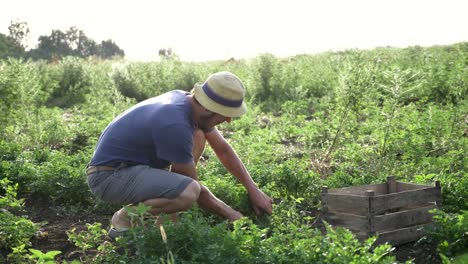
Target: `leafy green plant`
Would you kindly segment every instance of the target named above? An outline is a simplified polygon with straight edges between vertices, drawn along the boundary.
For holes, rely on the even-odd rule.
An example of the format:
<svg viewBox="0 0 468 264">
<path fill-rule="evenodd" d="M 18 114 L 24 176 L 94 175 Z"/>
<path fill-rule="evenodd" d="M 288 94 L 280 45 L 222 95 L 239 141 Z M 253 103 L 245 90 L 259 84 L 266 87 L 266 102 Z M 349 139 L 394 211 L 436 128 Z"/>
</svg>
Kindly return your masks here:
<svg viewBox="0 0 468 264">
<path fill-rule="evenodd" d="M 36 263 L 45 264 L 53 264 L 55 263 L 54 259 L 57 255 L 61 254 L 61 251 L 54 250 L 43 253 L 42 251 L 35 249 L 29 249 L 29 250 L 32 254 L 31 259 L 36 260 Z"/>
<path fill-rule="evenodd" d="M 103 229 L 101 223 L 90 224 L 86 223 L 87 231 L 83 231 L 77 233 L 75 228 L 67 232 L 68 239 L 76 246 L 79 248 L 79 251 L 84 258 L 85 262 L 91 261 L 86 252 L 91 249 L 97 248 L 100 243 L 102 243 L 104 235 L 107 235 L 107 231 Z"/>
<path fill-rule="evenodd" d="M 468 262 L 468 253 L 463 253 L 465 254 L 459 255 L 453 258 L 453 260 L 451 260 L 448 258 L 444 256 L 441 258 L 443 258 L 443 262 L 444 264 L 448 263 L 457 264 L 463 264 Z"/>
<path fill-rule="evenodd" d="M 5 130 L 10 125 L 18 122 L 27 125 L 23 123 L 24 119 L 29 115 L 32 115 L 35 107 L 44 98 L 44 94 L 40 89 L 38 82 L 38 74 L 35 70 L 33 64 L 19 60 L 11 59 L 7 61 L 0 61 L 0 110 L 2 114 L 0 116 L 0 136 L 3 140 L 5 136 Z"/>
<path fill-rule="evenodd" d="M 254 67 L 256 71 L 255 76 L 256 83 L 255 92 L 255 98 L 261 102 L 267 101 L 269 99 L 280 98 L 279 96 L 277 97 L 274 95 L 279 95 L 281 91 L 278 88 L 280 87 L 275 87 L 275 78 L 277 75 L 275 74 L 279 65 L 277 59 L 271 54 L 262 54 L 255 59 L 256 66 Z"/>
<path fill-rule="evenodd" d="M 48 100 L 48 105 L 66 108 L 70 107 L 76 104 L 83 103 L 86 99 L 85 95 L 90 91 L 90 78 L 84 64 L 81 59 L 72 57 L 66 57 L 59 63 L 55 77 L 58 81 L 58 85 L 52 92 Z"/>
<path fill-rule="evenodd" d="M 0 248 L 11 248 L 23 245 L 29 245 L 29 241 L 34 235 L 37 230 L 37 226 L 33 222 L 28 219 L 14 215 L 8 209 L 23 207 L 23 201 L 16 199 L 18 184 L 12 184 L 8 179 L 4 178 L 0 180 L 0 191 L 5 192 L 5 194 L 0 196 Z"/>
<path fill-rule="evenodd" d="M 198 67 L 193 67 L 192 64 L 182 62 L 176 59 L 164 60 L 160 62 L 146 63 L 133 63 L 124 65 L 114 68 L 112 77 L 116 87 L 123 95 L 141 101 L 165 92 L 176 89 L 190 91 L 196 82 L 204 81 L 205 76 L 201 76 L 197 71 Z"/>
<path fill-rule="evenodd" d="M 413 84 L 419 73 L 414 73 L 410 70 L 401 71 L 401 70 L 397 68 L 391 71 L 387 71 L 383 72 L 384 80 L 380 86 L 384 93 L 388 93 L 383 109 L 384 112 L 382 113 L 385 117 L 386 123 L 384 130 L 385 131 L 383 137 L 379 152 L 379 155 L 381 159 L 386 155 L 387 151 L 389 134 L 392 133 L 392 124 L 397 117 L 397 111 L 399 106 L 410 94 L 414 90 L 418 88 L 420 83 Z"/>
<path fill-rule="evenodd" d="M 90 204 L 92 197 L 89 192 L 83 190 L 88 190 L 84 171 L 88 158 L 87 153 L 80 152 L 74 155 L 69 155 L 59 151 L 51 151 L 48 161 L 37 165 L 35 170 L 36 176 L 35 181 L 31 183 L 30 188 L 36 194 L 50 199 L 54 201 L 59 201 L 68 204 Z"/>
<path fill-rule="evenodd" d="M 30 256 L 28 253 L 27 247 L 26 244 L 22 244 L 15 247 L 12 247 L 10 252 L 7 257 L 7 260 L 12 263 L 22 263 L 27 262 Z M 2 260 L 1 256 L 0 259 L 1 260 Z"/>
<path fill-rule="evenodd" d="M 446 213 L 443 211 L 436 209 L 430 212 L 433 213 L 434 226 L 426 230 L 427 235 L 423 241 L 434 241 L 438 243 L 438 250 L 440 254 L 449 257 L 453 257 L 461 253 L 465 253 L 468 248 L 468 211 L 464 211 L 460 214 L 456 214 Z"/>
</svg>

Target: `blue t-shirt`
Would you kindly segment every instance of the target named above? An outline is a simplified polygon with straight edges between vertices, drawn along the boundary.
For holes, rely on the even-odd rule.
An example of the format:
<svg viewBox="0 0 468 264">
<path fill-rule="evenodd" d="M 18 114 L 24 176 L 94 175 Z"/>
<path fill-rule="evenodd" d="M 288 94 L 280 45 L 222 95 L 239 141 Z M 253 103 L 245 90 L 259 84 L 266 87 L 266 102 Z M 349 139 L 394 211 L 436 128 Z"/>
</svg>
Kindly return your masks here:
<svg viewBox="0 0 468 264">
<path fill-rule="evenodd" d="M 106 128 L 98 140 L 97 145 L 90 164 L 95 166 L 100 165 L 116 166 L 121 162 L 132 164 L 141 164 L 150 166 L 156 168 L 165 168 L 169 166 L 171 162 L 186 163 L 193 161 L 192 153 L 193 141 L 193 134 L 195 127 L 192 117 L 192 109 L 187 96 L 189 93 L 179 90 L 175 90 L 141 102 L 123 113 L 112 121 Z"/>
</svg>

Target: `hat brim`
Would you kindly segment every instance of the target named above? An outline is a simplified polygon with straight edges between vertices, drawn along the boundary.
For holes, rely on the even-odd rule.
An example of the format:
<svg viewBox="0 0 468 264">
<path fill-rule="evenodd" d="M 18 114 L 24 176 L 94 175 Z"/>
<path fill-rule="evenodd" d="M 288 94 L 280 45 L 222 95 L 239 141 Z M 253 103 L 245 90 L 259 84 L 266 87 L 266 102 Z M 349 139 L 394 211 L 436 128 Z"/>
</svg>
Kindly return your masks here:
<svg viewBox="0 0 468 264">
<path fill-rule="evenodd" d="M 197 83 L 194 87 L 194 95 L 197 100 L 202 106 L 211 111 L 227 117 L 239 117 L 243 115 L 247 112 L 247 107 L 245 103 L 246 102 L 242 102 L 242 105 L 238 107 L 233 107 L 225 106 L 215 102 L 206 95 L 202 88 L 202 85 L 198 84 Z"/>
</svg>

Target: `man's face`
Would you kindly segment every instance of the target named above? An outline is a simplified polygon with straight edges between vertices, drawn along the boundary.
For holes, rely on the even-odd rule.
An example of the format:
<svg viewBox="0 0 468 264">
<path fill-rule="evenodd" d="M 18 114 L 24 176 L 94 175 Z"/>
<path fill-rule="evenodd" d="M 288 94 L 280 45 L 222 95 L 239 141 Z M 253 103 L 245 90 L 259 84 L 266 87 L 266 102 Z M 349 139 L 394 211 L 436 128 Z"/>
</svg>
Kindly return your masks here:
<svg viewBox="0 0 468 264">
<path fill-rule="evenodd" d="M 198 123 L 198 126 L 203 129 L 208 129 L 213 127 L 224 122 L 231 122 L 232 118 L 230 117 L 226 117 L 219 114 L 208 111 L 204 111 L 200 116 L 200 119 Z"/>
</svg>

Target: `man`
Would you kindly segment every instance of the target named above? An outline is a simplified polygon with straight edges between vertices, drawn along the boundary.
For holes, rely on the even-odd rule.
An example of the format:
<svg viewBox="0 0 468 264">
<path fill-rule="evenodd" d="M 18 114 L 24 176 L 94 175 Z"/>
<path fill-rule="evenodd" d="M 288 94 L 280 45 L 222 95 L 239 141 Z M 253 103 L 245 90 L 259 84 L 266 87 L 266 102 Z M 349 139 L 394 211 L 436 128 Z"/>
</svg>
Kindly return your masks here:
<svg viewBox="0 0 468 264">
<path fill-rule="evenodd" d="M 244 100 L 245 92 L 244 86 L 239 78 L 230 72 L 219 72 L 210 76 L 203 85 L 196 85 L 191 94 L 178 90 L 172 91 L 139 103 L 116 118 L 108 125 L 98 140 L 96 148 L 87 170 L 89 188 L 96 197 L 107 202 L 122 204 L 135 204 L 141 202 L 150 207 L 150 212 L 155 215 L 162 213 L 170 214 L 189 209 L 195 201 L 204 209 L 233 221 L 241 218 L 242 214 L 227 205 L 216 197 L 204 186 L 200 184 L 196 169 L 196 165 L 204 150 L 207 141 L 221 162 L 239 181 L 247 190 L 251 204 L 256 214 L 263 212 L 272 214 L 272 199 L 260 190 L 252 179 L 244 165 L 230 145 L 217 130 L 216 125 L 226 122 L 230 122 L 233 117 L 241 117 L 247 110 Z M 126 209 L 122 208 L 113 215 L 110 236 L 131 227 Z"/>
</svg>

